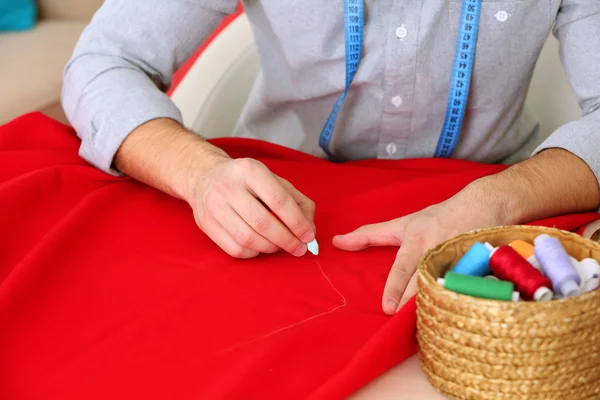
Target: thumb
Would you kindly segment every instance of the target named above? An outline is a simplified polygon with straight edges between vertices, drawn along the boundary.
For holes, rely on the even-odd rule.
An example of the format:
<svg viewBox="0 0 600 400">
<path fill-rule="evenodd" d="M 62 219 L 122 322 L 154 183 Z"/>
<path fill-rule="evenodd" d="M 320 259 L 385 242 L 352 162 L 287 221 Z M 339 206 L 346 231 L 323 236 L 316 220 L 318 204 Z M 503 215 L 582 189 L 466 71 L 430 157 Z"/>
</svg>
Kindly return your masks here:
<svg viewBox="0 0 600 400">
<path fill-rule="evenodd" d="M 333 245 L 341 250 L 352 251 L 361 250 L 373 246 L 400 246 L 402 241 L 401 239 L 405 224 L 405 217 L 389 221 L 380 223 L 365 225 L 359 228 L 354 231 L 344 235 L 338 235 L 333 238 Z"/>
</svg>

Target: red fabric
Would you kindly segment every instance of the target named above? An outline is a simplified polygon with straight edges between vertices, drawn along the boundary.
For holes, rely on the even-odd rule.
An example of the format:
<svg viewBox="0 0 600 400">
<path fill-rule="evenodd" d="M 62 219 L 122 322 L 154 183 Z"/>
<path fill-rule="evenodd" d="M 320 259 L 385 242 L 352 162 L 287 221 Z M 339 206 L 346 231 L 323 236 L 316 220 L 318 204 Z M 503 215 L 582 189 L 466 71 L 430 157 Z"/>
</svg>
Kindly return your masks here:
<svg viewBox="0 0 600 400">
<path fill-rule="evenodd" d="M 413 300 L 394 317 L 386 317 L 379 308 L 383 286 L 397 249 L 377 248 L 355 253 L 342 252 L 331 246 L 331 237 L 367 223 L 391 219 L 447 198 L 474 179 L 500 170 L 504 167 L 452 160 L 359 161 L 336 165 L 282 147 L 246 139 L 221 139 L 213 141 L 235 156 L 257 157 L 317 202 L 316 224 L 322 253 L 298 258 L 283 253 L 238 261 L 226 255 L 196 227 L 188 205 L 132 180 L 108 176 L 83 162 L 77 155 L 78 140 L 70 129 L 37 113 L 24 116 L 0 128 L 0 398 L 5 399 L 291 399 L 342 399 L 415 352 L 415 304 Z M 598 214 L 580 214 L 548 220 L 541 223 L 572 230 L 598 218 Z"/>
<path fill-rule="evenodd" d="M 167 93 L 170 97 L 174 91 L 198 58 L 202 54 L 206 48 L 222 30 L 226 28 L 233 20 L 243 12 L 243 5 L 240 3 L 236 12 L 226 17 L 219 25 L 203 43 L 199 48 L 182 66 L 174 75 L 172 81 L 172 85 Z"/>
</svg>

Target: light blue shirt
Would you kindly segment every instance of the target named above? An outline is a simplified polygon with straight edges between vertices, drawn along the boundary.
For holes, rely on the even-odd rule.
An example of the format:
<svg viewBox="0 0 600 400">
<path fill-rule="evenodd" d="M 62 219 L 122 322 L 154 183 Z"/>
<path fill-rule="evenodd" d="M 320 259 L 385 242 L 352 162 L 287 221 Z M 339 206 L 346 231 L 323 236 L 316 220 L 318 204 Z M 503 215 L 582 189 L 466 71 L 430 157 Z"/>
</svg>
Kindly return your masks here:
<svg viewBox="0 0 600 400">
<path fill-rule="evenodd" d="M 549 147 L 565 148 L 582 158 L 600 178 L 600 50 L 600 0 L 482 0 L 481 19 L 470 95 L 461 137 L 453 157 L 489 163 L 518 161 Z M 64 79 L 63 103 L 68 117 L 82 139 L 80 155 L 108 173 L 119 173 L 112 168 L 113 156 L 127 135 L 142 123 L 162 116 L 181 121 L 180 111 L 165 94 L 174 72 L 187 60 L 223 18 L 236 10 L 237 0 L 106 0 L 83 34 L 66 69 Z M 461 0 L 365 0 L 364 54 L 359 69 L 337 121 L 331 144 L 332 153 L 344 159 L 379 158 L 423 158 L 434 154 L 444 119 L 461 7 Z M 257 138 L 325 157 L 318 143 L 319 134 L 345 84 L 343 0 L 319 1 L 246 0 L 244 4 L 259 51 L 262 68 L 234 132 L 219 132 L 215 134 Z M 523 106 L 535 64 L 551 28 L 560 41 L 562 62 L 582 109 L 582 118 L 561 127 L 542 143 L 534 116 Z"/>
</svg>

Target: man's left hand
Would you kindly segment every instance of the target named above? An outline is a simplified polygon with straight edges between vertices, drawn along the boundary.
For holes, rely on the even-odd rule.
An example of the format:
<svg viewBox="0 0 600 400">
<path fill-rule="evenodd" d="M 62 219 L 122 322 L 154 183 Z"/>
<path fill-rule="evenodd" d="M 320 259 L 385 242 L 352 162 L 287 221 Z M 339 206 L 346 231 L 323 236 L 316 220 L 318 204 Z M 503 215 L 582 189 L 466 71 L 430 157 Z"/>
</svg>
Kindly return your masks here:
<svg viewBox="0 0 600 400">
<path fill-rule="evenodd" d="M 450 199 L 417 212 L 391 221 L 364 226 L 348 234 L 333 237 L 333 245 L 340 249 L 350 251 L 361 250 L 371 246 L 401 246 L 386 281 L 382 301 L 382 308 L 386 314 L 394 314 L 416 293 L 417 276 L 415 272 L 421 256 L 429 249 L 459 234 L 478 229 L 523 223 L 564 214 L 598 210 L 600 203 L 600 188 L 597 177 L 582 159 L 563 149 L 549 149 L 531 158 L 513 166 L 495 175 L 484 177 L 471 183 Z"/>
<path fill-rule="evenodd" d="M 430 248 L 461 233 L 480 228 L 497 226 L 503 224 L 502 216 L 484 209 L 476 212 L 481 207 L 481 203 L 477 204 L 477 196 L 471 193 L 469 188 L 454 197 L 442 203 L 431 206 L 412 214 L 386 222 L 362 226 L 349 234 L 333 237 L 333 245 L 340 249 L 350 251 L 357 251 L 373 246 L 400 246 L 386 282 L 382 302 L 384 313 L 392 315 L 398 311 L 416 292 L 417 276 L 416 269 L 421 256 Z"/>
</svg>

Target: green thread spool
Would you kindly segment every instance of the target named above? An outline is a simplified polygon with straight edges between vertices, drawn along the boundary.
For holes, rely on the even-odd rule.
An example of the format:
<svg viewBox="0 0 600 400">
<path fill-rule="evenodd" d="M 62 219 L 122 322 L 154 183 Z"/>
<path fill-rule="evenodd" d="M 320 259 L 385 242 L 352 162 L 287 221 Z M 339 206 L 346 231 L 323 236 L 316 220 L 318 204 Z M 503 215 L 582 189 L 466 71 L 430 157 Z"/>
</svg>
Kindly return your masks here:
<svg viewBox="0 0 600 400">
<path fill-rule="evenodd" d="M 438 278 L 438 282 L 447 289 L 459 293 L 476 297 L 496 300 L 511 301 L 519 301 L 519 292 L 514 291 L 514 284 L 511 282 L 458 274 L 451 272 L 447 272 L 444 278 Z"/>
</svg>

